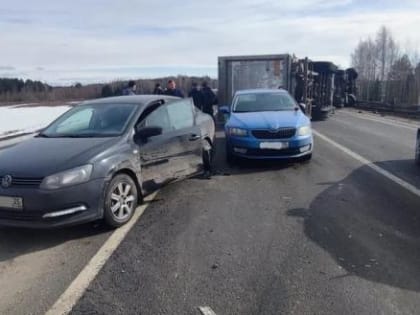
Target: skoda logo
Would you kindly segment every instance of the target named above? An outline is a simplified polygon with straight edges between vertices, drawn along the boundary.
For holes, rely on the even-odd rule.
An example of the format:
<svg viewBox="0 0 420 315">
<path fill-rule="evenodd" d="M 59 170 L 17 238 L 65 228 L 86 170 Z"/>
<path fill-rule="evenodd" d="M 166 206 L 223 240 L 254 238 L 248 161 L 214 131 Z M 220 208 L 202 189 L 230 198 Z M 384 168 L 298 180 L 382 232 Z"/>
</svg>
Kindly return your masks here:
<svg viewBox="0 0 420 315">
<path fill-rule="evenodd" d="M 7 175 L 3 177 L 1 182 L 1 186 L 4 188 L 6 188 L 10 187 L 12 183 L 12 178 L 13 180 L 12 176 L 8 175 Z"/>
</svg>

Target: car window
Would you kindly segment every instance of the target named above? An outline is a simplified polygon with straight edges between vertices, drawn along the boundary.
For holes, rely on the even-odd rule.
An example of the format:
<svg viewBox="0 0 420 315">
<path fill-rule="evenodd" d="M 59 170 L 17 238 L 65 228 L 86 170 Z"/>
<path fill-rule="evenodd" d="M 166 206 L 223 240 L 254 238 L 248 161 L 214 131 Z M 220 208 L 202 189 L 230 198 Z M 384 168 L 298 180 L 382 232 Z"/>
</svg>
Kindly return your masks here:
<svg viewBox="0 0 420 315">
<path fill-rule="evenodd" d="M 125 129 L 137 107 L 135 104 L 104 104 L 99 103 L 95 104 L 79 106 L 72 109 L 58 118 L 48 127 L 41 134 L 48 137 L 107 137 L 121 135 Z"/>
<path fill-rule="evenodd" d="M 79 130 L 83 130 L 88 129 L 93 115 L 93 108 L 86 108 L 77 112 L 58 124 L 55 129 L 57 133 L 70 133 Z"/>
<path fill-rule="evenodd" d="M 160 106 L 149 114 L 141 123 L 141 127 L 161 127 L 163 132 L 167 132 L 171 130 L 171 125 L 169 117 L 168 112 L 167 106 Z"/>
<path fill-rule="evenodd" d="M 276 93 L 270 92 L 264 93 L 258 92 L 260 93 L 255 93 L 241 94 L 236 97 L 234 104 L 234 112 L 248 112 L 269 111 L 273 111 L 292 110 L 296 107 L 296 103 L 290 95 L 286 93 Z"/>
<path fill-rule="evenodd" d="M 173 130 L 177 130 L 186 128 L 194 126 L 194 116 L 193 107 L 192 103 L 190 99 L 187 99 L 168 105 L 168 112 L 171 125 Z"/>
</svg>

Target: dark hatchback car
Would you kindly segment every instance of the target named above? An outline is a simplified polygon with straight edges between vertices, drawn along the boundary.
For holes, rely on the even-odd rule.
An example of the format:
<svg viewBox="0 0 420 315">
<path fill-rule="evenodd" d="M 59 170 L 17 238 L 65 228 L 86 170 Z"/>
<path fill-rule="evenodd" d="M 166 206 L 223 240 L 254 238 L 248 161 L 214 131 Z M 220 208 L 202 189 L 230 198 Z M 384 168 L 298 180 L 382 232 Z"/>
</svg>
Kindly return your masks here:
<svg viewBox="0 0 420 315">
<path fill-rule="evenodd" d="M 195 108 L 191 99 L 183 99 L 166 96 L 126 96 L 100 99 L 83 103 L 65 113 L 35 137 L 9 148 L 0 151 L 0 225 L 28 227 L 54 227 L 77 224 L 102 219 L 111 226 L 116 227 L 123 225 L 130 220 L 137 205 L 144 196 L 168 182 L 196 174 L 210 167 L 211 162 L 215 129 L 213 119 Z"/>
</svg>

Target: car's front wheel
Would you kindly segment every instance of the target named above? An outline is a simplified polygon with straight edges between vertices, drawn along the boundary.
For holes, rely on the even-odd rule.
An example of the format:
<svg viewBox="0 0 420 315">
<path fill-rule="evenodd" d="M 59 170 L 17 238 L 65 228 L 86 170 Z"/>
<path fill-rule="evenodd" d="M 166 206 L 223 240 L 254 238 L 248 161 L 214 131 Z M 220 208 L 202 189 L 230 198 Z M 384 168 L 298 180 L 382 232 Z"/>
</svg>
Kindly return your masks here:
<svg viewBox="0 0 420 315">
<path fill-rule="evenodd" d="M 110 226 L 115 228 L 123 225 L 131 219 L 137 206 L 138 200 L 138 193 L 136 185 L 129 175 L 123 174 L 119 174 L 113 178 L 108 186 L 105 196 L 104 217 L 105 222 Z"/>
<path fill-rule="evenodd" d="M 304 162 L 309 162 L 312 158 L 312 153 L 306 155 L 302 157 L 301 156 L 301 161 Z"/>
<path fill-rule="evenodd" d="M 237 159 L 234 155 L 229 145 L 227 143 L 226 146 L 226 161 L 230 167 L 237 163 Z"/>
</svg>

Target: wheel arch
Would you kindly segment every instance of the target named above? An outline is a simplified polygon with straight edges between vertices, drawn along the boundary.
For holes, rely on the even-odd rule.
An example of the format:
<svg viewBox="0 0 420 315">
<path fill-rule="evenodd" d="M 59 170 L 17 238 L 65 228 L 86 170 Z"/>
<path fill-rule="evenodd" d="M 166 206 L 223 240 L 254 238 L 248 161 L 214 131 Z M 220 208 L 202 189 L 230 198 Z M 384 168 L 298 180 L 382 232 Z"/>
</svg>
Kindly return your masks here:
<svg viewBox="0 0 420 315">
<path fill-rule="evenodd" d="M 111 180 L 118 175 L 122 175 L 121 174 L 129 176 L 132 179 L 136 186 L 138 195 L 138 203 L 141 203 L 143 199 L 143 191 L 139 181 L 134 171 L 128 168 L 123 168 L 114 172 L 112 176 Z"/>
</svg>

